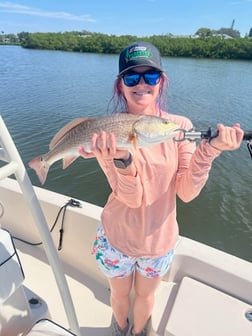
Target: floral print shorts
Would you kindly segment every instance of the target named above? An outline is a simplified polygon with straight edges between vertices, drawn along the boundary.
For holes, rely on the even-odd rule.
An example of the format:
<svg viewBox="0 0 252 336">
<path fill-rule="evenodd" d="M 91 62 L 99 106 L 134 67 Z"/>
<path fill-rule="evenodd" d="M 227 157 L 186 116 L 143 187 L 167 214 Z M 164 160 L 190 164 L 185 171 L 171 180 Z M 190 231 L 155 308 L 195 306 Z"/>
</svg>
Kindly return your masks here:
<svg viewBox="0 0 252 336">
<path fill-rule="evenodd" d="M 129 276 L 135 269 L 143 276 L 148 278 L 163 277 L 168 270 L 173 258 L 174 250 L 169 251 L 166 255 L 159 257 L 153 258 L 137 257 L 137 258 L 128 256 L 122 253 L 110 245 L 106 236 L 104 232 L 103 226 L 100 224 L 98 227 L 95 241 L 93 245 L 93 249 L 92 253 L 96 255 L 96 261 L 99 267 L 106 277 L 113 278 L 124 278 Z"/>
</svg>

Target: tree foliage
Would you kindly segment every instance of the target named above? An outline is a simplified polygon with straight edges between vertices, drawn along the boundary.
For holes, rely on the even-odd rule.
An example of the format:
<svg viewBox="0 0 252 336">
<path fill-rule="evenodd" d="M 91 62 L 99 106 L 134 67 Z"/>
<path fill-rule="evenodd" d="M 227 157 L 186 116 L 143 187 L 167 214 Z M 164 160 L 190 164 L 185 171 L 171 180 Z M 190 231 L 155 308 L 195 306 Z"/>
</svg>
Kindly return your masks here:
<svg viewBox="0 0 252 336">
<path fill-rule="evenodd" d="M 19 40 L 17 36 L 14 34 L 5 34 L 4 31 L 1 31 L 0 38 L 0 44 L 13 44 L 11 45 L 19 44 Z"/>
<path fill-rule="evenodd" d="M 232 29 L 234 28 L 221 28 L 217 30 L 211 30 L 213 29 L 203 27 L 203 28 L 198 29 L 196 33 L 197 36 L 205 38 L 208 37 L 220 37 L 227 38 L 225 37 L 236 38 L 240 38 L 240 32 L 237 30 Z"/>
<path fill-rule="evenodd" d="M 118 54 L 125 46 L 139 39 L 155 44 L 160 51 L 162 56 L 179 57 L 213 58 L 220 59 L 237 59 L 252 60 L 252 40 L 249 36 L 244 38 L 239 37 L 226 39 L 221 35 L 216 35 L 213 30 L 206 28 L 202 28 L 197 31 L 199 37 L 175 37 L 169 34 L 165 35 L 154 35 L 150 37 L 144 37 L 140 38 L 136 36 L 128 35 L 117 36 L 98 33 L 91 33 L 87 31 L 58 33 L 29 33 L 23 32 L 18 35 L 21 45 L 26 48 L 43 49 L 95 53 Z M 219 32 L 225 33 L 222 29 Z"/>
<path fill-rule="evenodd" d="M 226 35 L 233 38 L 240 38 L 240 32 L 237 30 L 230 28 L 220 28 L 219 30 L 215 31 L 216 34 L 225 35 Z"/>
</svg>

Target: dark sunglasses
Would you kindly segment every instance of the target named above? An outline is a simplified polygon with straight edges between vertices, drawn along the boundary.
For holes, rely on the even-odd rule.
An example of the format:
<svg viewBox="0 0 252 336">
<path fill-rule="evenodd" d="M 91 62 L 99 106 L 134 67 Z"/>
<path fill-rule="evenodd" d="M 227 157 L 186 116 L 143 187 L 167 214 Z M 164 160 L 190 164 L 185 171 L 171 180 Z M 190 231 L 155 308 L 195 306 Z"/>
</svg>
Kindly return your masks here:
<svg viewBox="0 0 252 336">
<path fill-rule="evenodd" d="M 143 78 L 146 84 L 153 86 L 158 84 L 160 80 L 161 76 L 161 72 L 156 70 L 148 70 L 148 71 L 141 73 L 135 72 L 133 71 L 125 73 L 127 74 L 122 75 L 123 81 L 126 86 L 131 87 L 138 85 L 141 79 L 142 78 Z"/>
</svg>

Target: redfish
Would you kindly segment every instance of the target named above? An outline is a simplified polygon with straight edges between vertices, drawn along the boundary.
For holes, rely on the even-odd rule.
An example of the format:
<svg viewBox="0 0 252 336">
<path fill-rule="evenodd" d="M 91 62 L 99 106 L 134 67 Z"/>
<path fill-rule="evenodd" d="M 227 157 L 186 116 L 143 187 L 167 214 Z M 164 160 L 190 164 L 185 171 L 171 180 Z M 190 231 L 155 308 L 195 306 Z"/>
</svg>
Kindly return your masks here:
<svg viewBox="0 0 252 336">
<path fill-rule="evenodd" d="M 94 133 L 98 134 L 102 131 L 108 133 L 114 133 L 118 149 L 129 149 L 146 147 L 164 142 L 176 136 L 178 129 L 178 125 L 165 118 L 149 115 L 142 115 L 123 113 L 118 113 L 107 116 L 90 118 L 79 118 L 72 121 L 63 127 L 53 138 L 49 146 L 50 151 L 31 160 L 28 165 L 35 170 L 41 184 L 45 183 L 50 166 L 58 160 L 63 160 L 63 168 L 64 170 L 80 156 L 78 149 L 81 145 L 86 151 L 90 151 L 90 142 L 91 138 Z"/>
</svg>

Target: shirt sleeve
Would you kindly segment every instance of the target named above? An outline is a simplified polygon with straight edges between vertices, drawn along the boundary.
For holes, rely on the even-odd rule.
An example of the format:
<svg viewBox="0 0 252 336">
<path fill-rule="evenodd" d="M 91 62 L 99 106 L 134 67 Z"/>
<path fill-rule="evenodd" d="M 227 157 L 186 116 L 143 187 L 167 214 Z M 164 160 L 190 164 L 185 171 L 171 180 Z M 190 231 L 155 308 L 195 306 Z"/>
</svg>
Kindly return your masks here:
<svg viewBox="0 0 252 336">
<path fill-rule="evenodd" d="M 131 208 L 136 208 L 140 207 L 141 203 L 142 203 L 143 191 L 142 183 L 139 175 L 137 172 L 136 176 L 124 175 L 119 173 L 112 160 L 107 160 L 105 161 L 99 160 L 99 163 L 105 174 L 109 183 L 115 198 L 119 200 L 122 203 Z"/>
<path fill-rule="evenodd" d="M 188 202 L 196 198 L 206 183 L 208 179 L 210 170 L 212 166 L 212 163 L 220 154 L 222 152 L 214 148 L 210 145 L 208 141 L 204 140 L 196 147 L 195 143 L 191 143 L 187 141 L 179 143 L 178 156 L 179 160 L 179 164 L 177 173 L 176 178 L 176 190 L 177 194 L 183 202 Z"/>
</svg>

